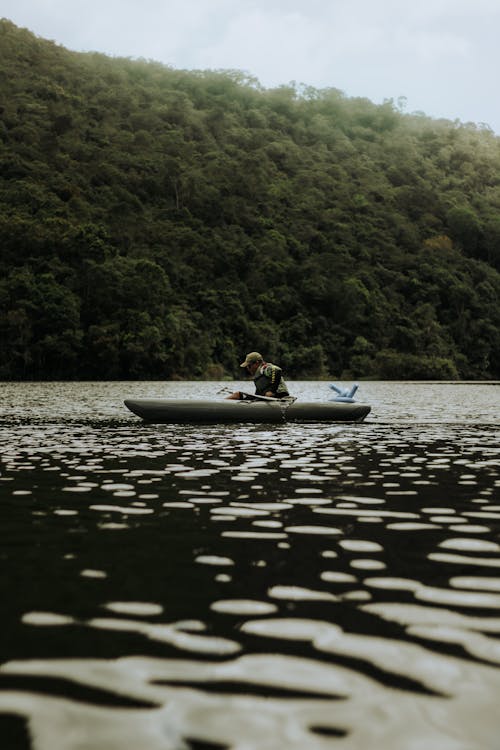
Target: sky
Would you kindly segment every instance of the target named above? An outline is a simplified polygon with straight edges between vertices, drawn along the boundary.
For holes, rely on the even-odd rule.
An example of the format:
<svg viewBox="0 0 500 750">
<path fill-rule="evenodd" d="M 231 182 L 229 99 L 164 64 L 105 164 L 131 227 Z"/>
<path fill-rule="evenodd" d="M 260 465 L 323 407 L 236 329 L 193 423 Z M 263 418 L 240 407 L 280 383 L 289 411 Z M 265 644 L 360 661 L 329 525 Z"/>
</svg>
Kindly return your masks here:
<svg viewBox="0 0 500 750">
<path fill-rule="evenodd" d="M 320 89 L 334 87 L 348 96 L 365 97 L 378 104 L 391 98 L 408 112 L 422 112 L 432 117 L 487 125 L 500 136 L 500 98 L 497 94 L 500 65 L 500 0 L 0 0 L 0 16 L 74 51 L 96 51 L 111 55 L 154 60 L 178 69 L 229 69 L 245 71 L 267 89 L 294 82 Z"/>
</svg>

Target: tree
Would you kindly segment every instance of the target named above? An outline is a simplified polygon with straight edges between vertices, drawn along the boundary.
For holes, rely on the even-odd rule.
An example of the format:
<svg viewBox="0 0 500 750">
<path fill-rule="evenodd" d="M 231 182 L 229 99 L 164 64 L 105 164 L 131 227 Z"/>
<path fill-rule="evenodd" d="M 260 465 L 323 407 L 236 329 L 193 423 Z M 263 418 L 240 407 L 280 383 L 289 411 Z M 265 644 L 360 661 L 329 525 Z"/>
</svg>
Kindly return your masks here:
<svg viewBox="0 0 500 750">
<path fill-rule="evenodd" d="M 70 52 L 0 20 L 0 314 L 1 376 L 7 378 L 139 378 L 239 376 L 238 362 L 247 350 L 259 349 L 286 366 L 295 378 L 327 375 L 500 378 L 499 352 L 500 244 L 500 139 L 484 128 L 406 113 L 402 102 L 385 101 L 381 106 L 362 98 L 350 98 L 333 88 L 321 90 L 295 83 L 269 90 L 241 71 L 179 71 L 157 63 Z"/>
</svg>

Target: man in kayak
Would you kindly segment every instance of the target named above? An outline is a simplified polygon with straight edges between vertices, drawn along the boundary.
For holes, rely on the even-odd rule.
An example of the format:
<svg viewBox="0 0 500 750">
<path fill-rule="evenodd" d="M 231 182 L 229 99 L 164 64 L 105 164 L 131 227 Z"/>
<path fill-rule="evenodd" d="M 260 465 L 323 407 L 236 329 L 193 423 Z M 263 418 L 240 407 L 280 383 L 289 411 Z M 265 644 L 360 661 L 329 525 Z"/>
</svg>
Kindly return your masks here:
<svg viewBox="0 0 500 750">
<path fill-rule="evenodd" d="M 284 380 L 283 380 L 281 368 L 271 363 L 266 363 L 261 355 L 257 352 L 252 352 L 246 355 L 245 361 L 239 367 L 245 368 L 254 381 L 256 395 L 274 398 L 284 398 L 289 396 L 288 390 Z M 241 399 L 248 398 L 248 395 L 238 391 L 227 397 L 229 399 Z"/>
</svg>

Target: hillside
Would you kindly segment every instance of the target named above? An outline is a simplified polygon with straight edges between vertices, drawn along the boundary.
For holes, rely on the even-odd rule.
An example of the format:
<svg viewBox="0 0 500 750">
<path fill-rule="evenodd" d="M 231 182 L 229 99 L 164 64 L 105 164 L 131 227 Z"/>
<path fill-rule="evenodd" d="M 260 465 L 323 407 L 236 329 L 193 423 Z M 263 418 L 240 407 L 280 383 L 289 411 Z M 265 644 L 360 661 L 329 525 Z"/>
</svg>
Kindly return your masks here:
<svg viewBox="0 0 500 750">
<path fill-rule="evenodd" d="M 268 90 L 241 72 L 183 72 L 152 62 L 71 52 L 2 20 L 0 30 L 0 379 L 101 379 L 235 376 L 242 356 L 254 348 L 282 364 L 290 377 L 463 378 L 500 378 L 500 139 L 478 126 L 403 114 L 391 100 L 380 106 L 339 92 L 292 86 Z"/>
</svg>

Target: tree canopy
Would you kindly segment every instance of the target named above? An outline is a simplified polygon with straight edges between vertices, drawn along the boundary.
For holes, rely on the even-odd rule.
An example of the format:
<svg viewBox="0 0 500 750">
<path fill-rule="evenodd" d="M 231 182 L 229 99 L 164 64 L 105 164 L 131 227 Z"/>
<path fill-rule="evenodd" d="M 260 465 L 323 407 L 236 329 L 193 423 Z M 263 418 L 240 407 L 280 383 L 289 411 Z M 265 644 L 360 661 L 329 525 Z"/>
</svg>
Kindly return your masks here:
<svg viewBox="0 0 500 750">
<path fill-rule="evenodd" d="M 280 363 L 291 377 L 458 378 L 499 378 L 500 369 L 500 140 L 488 127 L 403 113 L 391 99 L 380 105 L 332 89 L 319 89 L 293 84 L 269 90 L 241 71 L 181 71 L 150 61 L 71 52 L 2 19 L 0 31 L 0 379 L 160 379 L 234 376 L 245 351 L 258 350 Z"/>
</svg>

